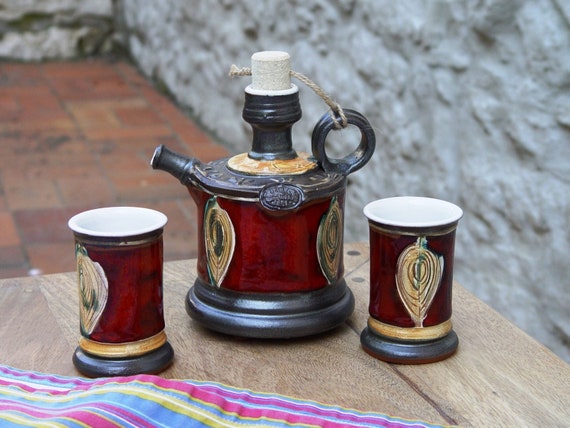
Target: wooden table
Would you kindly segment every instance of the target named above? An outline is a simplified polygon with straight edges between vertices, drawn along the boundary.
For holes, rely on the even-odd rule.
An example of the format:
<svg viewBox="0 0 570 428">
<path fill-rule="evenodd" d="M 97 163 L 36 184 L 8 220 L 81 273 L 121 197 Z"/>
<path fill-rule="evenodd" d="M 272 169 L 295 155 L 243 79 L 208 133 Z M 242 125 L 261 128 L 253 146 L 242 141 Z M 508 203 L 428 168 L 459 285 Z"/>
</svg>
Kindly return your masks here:
<svg viewBox="0 0 570 428">
<path fill-rule="evenodd" d="M 454 328 L 460 339 L 458 352 L 447 360 L 427 365 L 392 365 L 372 358 L 360 348 L 359 336 L 367 321 L 369 264 L 366 244 L 345 245 L 345 277 L 355 296 L 357 308 L 347 322 L 334 331 L 315 337 L 291 340 L 268 341 L 236 338 L 213 333 L 197 326 L 185 312 L 184 297 L 194 280 L 196 260 L 165 263 L 164 299 L 168 338 L 176 352 L 175 363 L 161 375 L 165 377 L 215 381 L 256 391 L 276 393 L 369 411 L 375 411 L 401 417 L 462 426 L 542 426 L 555 427 L 570 426 L 570 366 L 459 285 L 454 285 Z M 71 357 L 78 341 L 78 304 L 75 272 L 35 277 L 0 280 L 0 363 L 22 369 L 77 376 Z"/>
</svg>

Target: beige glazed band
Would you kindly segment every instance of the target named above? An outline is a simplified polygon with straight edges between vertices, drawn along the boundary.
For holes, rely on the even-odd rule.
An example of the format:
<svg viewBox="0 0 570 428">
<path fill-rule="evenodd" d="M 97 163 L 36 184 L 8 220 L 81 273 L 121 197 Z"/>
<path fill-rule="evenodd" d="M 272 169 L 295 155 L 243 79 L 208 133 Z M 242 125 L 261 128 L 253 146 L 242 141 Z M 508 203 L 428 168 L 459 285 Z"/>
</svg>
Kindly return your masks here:
<svg viewBox="0 0 570 428">
<path fill-rule="evenodd" d="M 443 322 L 443 323 L 433 326 L 425 327 L 412 327 L 408 328 L 395 326 L 383 323 L 371 317 L 368 320 L 368 327 L 375 332 L 385 336 L 402 340 L 431 340 L 440 338 L 446 336 L 451 331 L 452 327 L 451 319 Z"/>
<path fill-rule="evenodd" d="M 300 152 L 296 158 L 288 160 L 257 160 L 249 158 L 247 153 L 238 154 L 228 160 L 228 167 L 233 170 L 251 175 L 259 175 L 263 176 L 274 175 L 298 175 L 303 174 L 315 168 L 317 164 L 308 153 Z"/>
<path fill-rule="evenodd" d="M 113 358 L 130 357 L 134 357 L 142 355 L 152 351 L 160 347 L 166 343 L 167 339 L 166 334 L 164 330 L 159 333 L 148 338 L 133 342 L 119 343 L 104 343 L 91 340 L 84 337 L 81 337 L 79 341 L 79 345 L 81 349 L 91 354 L 103 357 Z"/>
</svg>

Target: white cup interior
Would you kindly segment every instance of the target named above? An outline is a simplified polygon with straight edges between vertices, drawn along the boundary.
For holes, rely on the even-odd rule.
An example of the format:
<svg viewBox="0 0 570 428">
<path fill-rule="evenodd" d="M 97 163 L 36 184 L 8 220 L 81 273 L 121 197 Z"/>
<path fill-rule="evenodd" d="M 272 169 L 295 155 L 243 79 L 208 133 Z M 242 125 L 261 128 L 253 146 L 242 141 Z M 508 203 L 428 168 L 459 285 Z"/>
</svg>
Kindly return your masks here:
<svg viewBox="0 0 570 428">
<path fill-rule="evenodd" d="M 105 207 L 82 212 L 74 216 L 69 220 L 68 225 L 71 230 L 75 232 L 91 236 L 110 237 L 115 237 L 130 236 L 148 233 L 163 227 L 167 221 L 167 217 L 162 213 L 158 211 L 150 209 L 138 207 Z"/>
<path fill-rule="evenodd" d="M 374 222 L 386 225 L 404 227 L 432 227 L 441 226 L 457 222 L 463 215 L 462 209 L 456 205 L 446 201 L 432 198 L 409 196 L 396 197 L 381 199 L 371 202 L 364 207 L 364 215 L 370 220 Z"/>
</svg>

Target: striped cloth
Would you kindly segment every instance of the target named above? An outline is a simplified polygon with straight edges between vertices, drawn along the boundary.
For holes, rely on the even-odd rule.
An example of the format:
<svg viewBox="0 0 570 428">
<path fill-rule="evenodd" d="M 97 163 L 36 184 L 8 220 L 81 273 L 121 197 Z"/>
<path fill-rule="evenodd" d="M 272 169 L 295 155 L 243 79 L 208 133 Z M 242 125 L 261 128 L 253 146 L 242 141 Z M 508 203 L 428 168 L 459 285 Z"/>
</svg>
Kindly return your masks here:
<svg viewBox="0 0 570 428">
<path fill-rule="evenodd" d="M 113 427 L 283 427 L 435 427 L 436 425 L 390 417 L 377 413 L 368 413 L 270 394 L 257 393 L 211 382 L 171 380 L 149 375 L 94 379 L 50 375 L 16 369 L 0 365 L 0 427 L 20 426 Z"/>
</svg>

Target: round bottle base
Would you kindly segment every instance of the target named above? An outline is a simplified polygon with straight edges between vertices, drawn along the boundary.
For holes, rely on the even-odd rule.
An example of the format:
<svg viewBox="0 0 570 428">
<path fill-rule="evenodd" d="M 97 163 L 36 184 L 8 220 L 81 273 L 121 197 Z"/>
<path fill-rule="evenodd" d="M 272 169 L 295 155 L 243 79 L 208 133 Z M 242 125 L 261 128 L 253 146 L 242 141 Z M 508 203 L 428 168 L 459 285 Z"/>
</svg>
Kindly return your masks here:
<svg viewBox="0 0 570 428">
<path fill-rule="evenodd" d="M 172 347 L 168 341 L 160 347 L 146 354 L 135 357 L 115 358 L 107 358 L 94 355 L 89 353 L 77 346 L 73 356 L 73 362 L 76 368 L 86 376 L 93 377 L 128 376 L 139 374 L 156 374 L 164 370 L 172 363 L 174 356 L 174 352 Z"/>
<path fill-rule="evenodd" d="M 188 292 L 186 298 L 186 309 L 191 318 L 206 328 L 229 335 L 265 339 L 283 339 L 308 336 L 328 331 L 342 324 L 353 312 L 355 303 L 353 295 L 344 280 L 314 291 L 289 293 L 242 293 L 220 288 L 215 288 L 198 278 Z"/>
<path fill-rule="evenodd" d="M 447 358 L 455 352 L 458 346 L 458 338 L 456 333 L 452 330 L 445 336 L 434 340 L 418 341 L 407 341 L 397 340 L 378 334 L 367 326 L 362 332 L 360 337 L 362 347 L 367 353 L 376 358 L 387 362 L 401 364 L 420 364 L 436 362 Z"/>
</svg>

